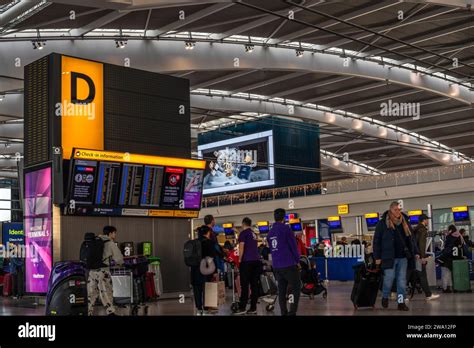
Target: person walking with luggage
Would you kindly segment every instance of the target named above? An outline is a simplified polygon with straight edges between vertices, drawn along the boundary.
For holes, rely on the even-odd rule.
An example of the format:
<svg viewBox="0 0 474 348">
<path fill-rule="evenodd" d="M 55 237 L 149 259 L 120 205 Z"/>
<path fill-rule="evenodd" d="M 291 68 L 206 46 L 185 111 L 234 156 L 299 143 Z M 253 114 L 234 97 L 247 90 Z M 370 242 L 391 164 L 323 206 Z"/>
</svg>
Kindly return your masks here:
<svg viewBox="0 0 474 348">
<path fill-rule="evenodd" d="M 281 311 L 281 315 L 286 316 L 288 315 L 293 316 L 297 314 L 299 300 L 301 288 L 300 273 L 300 267 L 299 263 L 300 255 L 298 251 L 295 237 L 289 226 L 284 223 L 286 211 L 280 208 L 274 211 L 274 217 L 275 221 L 267 237 L 267 241 L 271 252 L 273 269 L 278 283 L 278 291 L 279 303 Z M 288 288 L 292 289 L 288 301 L 290 304 L 290 309 L 288 312 L 287 303 L 287 298 Z"/>
<path fill-rule="evenodd" d="M 199 264 L 191 266 L 191 283 L 193 290 L 195 305 L 197 312 L 196 314 L 201 316 L 204 315 L 204 295 L 205 283 L 213 280 L 216 269 L 214 262 L 212 261 L 216 255 L 215 243 L 212 240 L 212 231 L 210 227 L 205 224 L 197 229 L 198 236 L 197 238 L 198 244 L 201 248 L 201 261 Z M 204 260 L 210 260 L 207 264 L 207 270 L 203 269 Z M 207 274 L 203 274 L 202 270 L 206 273 Z"/>
<path fill-rule="evenodd" d="M 21 299 L 24 294 L 24 260 L 23 255 L 20 255 L 21 249 L 19 245 L 12 244 L 10 251 L 11 255 L 10 260 L 10 273 L 12 276 L 12 295 L 14 299 Z"/>
<path fill-rule="evenodd" d="M 442 278 L 442 283 L 443 293 L 453 293 L 453 281 L 452 276 L 453 264 L 453 260 L 459 260 L 463 259 L 468 251 L 467 245 L 465 243 L 464 239 L 460 233 L 457 229 L 455 225 L 448 225 L 448 232 L 442 252 L 438 260 L 441 264 Z"/>
<path fill-rule="evenodd" d="M 382 307 L 387 309 L 389 302 L 389 298 L 394 280 L 396 279 L 398 310 L 405 311 L 410 310 L 405 303 L 407 279 L 407 269 L 415 269 L 415 257 L 419 258 L 415 243 L 413 241 L 411 229 L 408 223 L 408 217 L 401 212 L 400 204 L 396 201 L 390 203 L 389 210 L 383 214 L 381 219 L 377 224 L 373 239 L 373 253 L 376 265 L 382 269 L 384 273 L 382 301 Z"/>
<path fill-rule="evenodd" d="M 256 234 L 251 228 L 252 222 L 250 218 L 246 217 L 242 220 L 242 232 L 240 232 L 238 240 L 239 246 L 239 261 L 240 265 L 239 269 L 240 273 L 241 293 L 239 308 L 234 314 L 238 315 L 245 314 L 257 314 L 257 305 L 259 293 L 259 276 L 262 271 L 262 266 L 258 249 L 258 242 Z M 251 298 L 250 309 L 246 310 L 249 294 L 249 285 L 251 289 Z"/>
<path fill-rule="evenodd" d="M 116 315 L 116 310 L 113 301 L 113 292 L 112 279 L 110 270 L 110 266 L 115 265 L 122 265 L 124 261 L 122 254 L 114 242 L 117 235 L 117 229 L 113 226 L 105 226 L 103 229 L 103 235 L 98 236 L 94 241 L 93 246 L 90 250 L 89 257 L 87 289 L 88 299 L 88 315 L 93 316 L 94 305 L 99 297 L 104 308 L 105 307 L 107 315 L 112 316 Z"/>
<path fill-rule="evenodd" d="M 429 217 L 423 213 L 419 218 L 419 222 L 414 230 L 414 234 L 416 245 L 420 255 L 420 260 L 416 262 L 421 262 L 421 271 L 415 270 L 413 271 L 415 275 L 414 280 L 412 286 L 414 291 L 417 279 L 419 279 L 422 289 L 425 294 L 427 300 L 431 300 L 439 298 L 440 295 L 432 293 L 429 287 L 426 269 L 429 255 L 426 254 L 426 247 L 427 242 L 428 232 L 427 226 Z"/>
<path fill-rule="evenodd" d="M 214 232 L 214 228 L 216 224 L 215 218 L 211 215 L 207 215 L 204 217 L 204 221 L 205 225 L 211 229 L 211 234 L 210 238 L 213 242 L 215 246 L 216 250 L 216 254 L 215 259 L 216 266 L 219 272 L 224 273 L 225 271 L 225 264 L 224 260 L 225 256 L 225 253 L 223 249 L 218 242 L 216 233 Z"/>
</svg>

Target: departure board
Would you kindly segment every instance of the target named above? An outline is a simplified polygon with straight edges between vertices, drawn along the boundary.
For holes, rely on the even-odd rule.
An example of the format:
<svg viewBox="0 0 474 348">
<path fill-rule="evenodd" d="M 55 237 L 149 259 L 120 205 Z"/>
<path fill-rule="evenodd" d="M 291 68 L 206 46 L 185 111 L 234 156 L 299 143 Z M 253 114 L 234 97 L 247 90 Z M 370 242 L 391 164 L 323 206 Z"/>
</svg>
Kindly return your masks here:
<svg viewBox="0 0 474 348">
<path fill-rule="evenodd" d="M 82 149 L 74 149 L 69 169 L 67 200 L 68 204 L 62 207 L 63 213 L 67 215 L 96 216 L 131 216 L 169 218 L 198 218 L 201 206 L 205 161 L 191 159 L 173 158 L 106 151 Z M 75 206 L 70 204 L 74 199 Z"/>
<path fill-rule="evenodd" d="M 144 167 L 142 165 L 124 164 L 122 172 L 121 187 L 119 205 L 126 206 L 137 206 L 139 205 L 141 189 L 143 174 Z"/>
<path fill-rule="evenodd" d="M 72 200 L 77 204 L 82 204 L 91 205 L 93 202 L 94 186 L 96 181 L 97 161 L 89 161 L 77 160 L 75 163 L 72 174 L 72 186 L 71 191 L 70 200 Z"/>
<path fill-rule="evenodd" d="M 163 180 L 163 176 L 164 168 L 157 166 L 150 166 L 146 165 L 144 168 L 143 184 L 140 205 L 148 207 L 158 207 L 160 204 L 161 193 Z"/>
<path fill-rule="evenodd" d="M 101 162 L 99 166 L 98 179 L 95 203 L 102 205 L 115 205 L 117 201 L 119 189 L 120 179 L 120 171 L 121 167 L 120 163 L 108 162 Z"/>
</svg>

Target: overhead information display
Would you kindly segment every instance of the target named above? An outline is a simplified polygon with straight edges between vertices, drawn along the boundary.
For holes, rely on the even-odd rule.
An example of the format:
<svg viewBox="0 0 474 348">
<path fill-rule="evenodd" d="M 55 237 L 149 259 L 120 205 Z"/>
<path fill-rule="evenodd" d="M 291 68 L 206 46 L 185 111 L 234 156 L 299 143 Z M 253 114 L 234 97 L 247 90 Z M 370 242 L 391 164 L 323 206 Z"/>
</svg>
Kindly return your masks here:
<svg viewBox="0 0 474 348">
<path fill-rule="evenodd" d="M 158 207 L 160 203 L 161 193 L 163 181 L 163 172 L 164 168 L 155 166 L 145 166 L 142 192 L 141 196 L 140 205 L 146 207 Z"/>
<path fill-rule="evenodd" d="M 70 165 L 68 193 L 68 204 L 63 213 L 74 215 L 109 216 L 135 216 L 176 217 L 189 218 L 198 217 L 202 196 L 205 161 L 186 159 L 151 156 L 92 150 L 74 149 Z"/>
<path fill-rule="evenodd" d="M 79 160 L 75 162 L 72 174 L 72 180 L 73 184 L 71 192 L 71 199 L 80 204 L 89 204 L 89 205 L 93 203 L 93 195 L 95 183 L 96 181 L 97 163 L 96 161 L 85 161 Z"/>
<path fill-rule="evenodd" d="M 96 194 L 96 199 L 94 203 L 99 204 L 111 205 L 115 203 L 117 199 L 119 187 L 120 173 L 121 166 L 119 163 L 115 163 L 101 162 L 99 168 L 98 180 Z"/>
</svg>

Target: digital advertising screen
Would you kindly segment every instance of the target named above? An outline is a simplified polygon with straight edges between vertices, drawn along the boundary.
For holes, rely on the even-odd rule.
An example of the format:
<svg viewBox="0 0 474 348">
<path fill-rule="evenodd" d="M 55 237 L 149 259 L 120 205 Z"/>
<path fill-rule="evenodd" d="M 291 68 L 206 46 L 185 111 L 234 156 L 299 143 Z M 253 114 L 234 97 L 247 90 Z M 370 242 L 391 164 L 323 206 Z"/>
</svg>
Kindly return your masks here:
<svg viewBox="0 0 474 348">
<path fill-rule="evenodd" d="M 262 132 L 198 146 L 198 152 L 199 158 L 207 160 L 208 164 L 204 173 L 203 191 L 204 195 L 240 190 L 253 189 L 257 187 L 270 186 L 275 184 L 273 144 L 273 131 Z"/>
<path fill-rule="evenodd" d="M 2 223 L 2 243 L 6 248 L 10 243 L 24 245 L 25 243 L 25 238 L 23 226 L 23 223 Z M 0 270 L 2 268 L 0 264 Z"/>
<path fill-rule="evenodd" d="M 47 292 L 49 279 L 52 267 L 52 179 L 52 175 L 50 167 L 40 169 L 31 171 L 25 173 L 25 205 L 24 216 L 25 242 L 28 253 L 25 262 L 26 293 L 43 294 Z"/>
<path fill-rule="evenodd" d="M 204 175 L 203 170 L 191 169 L 186 169 L 186 174 L 184 188 L 184 209 L 199 209 L 201 204 L 202 190 L 203 181 Z"/>
<path fill-rule="evenodd" d="M 180 202 L 181 193 L 184 179 L 184 174 L 185 170 L 182 168 L 177 168 L 167 167 L 165 170 L 161 206 L 168 208 L 179 208 Z"/>
<path fill-rule="evenodd" d="M 290 227 L 293 232 L 300 232 L 304 229 L 302 229 L 302 224 L 300 223 L 292 223 L 291 222 Z"/>
</svg>

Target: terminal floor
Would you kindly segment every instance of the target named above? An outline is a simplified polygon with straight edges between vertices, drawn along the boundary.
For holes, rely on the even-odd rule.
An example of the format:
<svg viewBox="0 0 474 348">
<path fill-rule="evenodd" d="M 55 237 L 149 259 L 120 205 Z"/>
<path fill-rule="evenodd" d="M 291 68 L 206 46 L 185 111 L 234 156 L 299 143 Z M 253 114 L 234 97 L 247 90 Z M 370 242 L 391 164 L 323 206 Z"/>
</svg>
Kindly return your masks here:
<svg viewBox="0 0 474 348">
<path fill-rule="evenodd" d="M 449 315 L 474 315 L 474 293 L 441 294 L 438 300 L 426 301 L 423 294 L 416 294 L 409 302 L 410 312 L 401 312 L 396 309 L 396 302 L 392 300 L 388 309 L 381 309 L 380 294 L 375 309 L 364 309 L 354 310 L 350 297 L 353 282 L 329 282 L 328 287 L 328 296 L 326 300 L 319 296 L 312 299 L 303 295 L 300 300 L 298 315 L 414 315 L 432 315 L 436 316 Z M 192 298 L 187 297 L 184 304 L 179 303 L 177 299 L 160 300 L 149 304 L 149 315 L 194 315 L 194 309 Z M 0 315 L 44 315 L 44 306 L 26 308 L 12 299 L 0 297 Z M 229 290 L 227 301 L 215 315 L 231 315 L 230 306 L 232 300 L 231 293 Z M 274 312 L 266 312 L 265 304 L 262 300 L 258 307 L 258 315 L 279 315 L 279 309 L 277 303 Z M 103 315 L 103 310 L 97 307 L 97 315 Z"/>
</svg>

